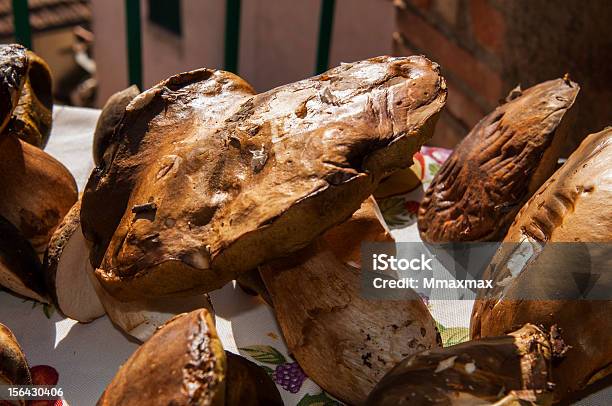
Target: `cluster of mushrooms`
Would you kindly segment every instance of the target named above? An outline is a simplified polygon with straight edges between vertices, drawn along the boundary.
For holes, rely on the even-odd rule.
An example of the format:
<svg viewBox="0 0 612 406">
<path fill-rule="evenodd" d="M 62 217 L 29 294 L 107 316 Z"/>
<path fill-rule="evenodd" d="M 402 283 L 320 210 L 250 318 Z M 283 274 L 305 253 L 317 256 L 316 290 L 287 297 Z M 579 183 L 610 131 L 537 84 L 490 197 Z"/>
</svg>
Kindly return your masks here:
<svg viewBox="0 0 612 406">
<path fill-rule="evenodd" d="M 524 302 L 504 299 L 508 289 L 518 289 L 534 276 L 530 269 L 548 241 L 612 241 L 612 128 L 589 136 L 559 169 L 557 162 L 571 127 L 568 117 L 580 87 L 566 77 L 512 92 L 506 101 L 475 126 L 436 175 L 419 209 L 419 231 L 424 242 L 491 241 L 527 242 L 538 246 L 518 270 L 509 266 L 515 255 L 500 248 L 487 271 L 490 278 L 505 283 L 491 292 L 480 292 L 472 315 L 471 341 L 443 349 L 434 320 L 419 295 L 407 288 L 404 300 L 368 300 L 360 295 L 360 248 L 363 241 L 393 241 L 373 197 L 382 181 L 388 194 L 394 178 L 412 164 L 412 157 L 432 135 L 448 91 L 438 66 L 423 56 L 375 58 L 339 66 L 323 74 L 258 94 L 240 76 L 207 68 L 178 74 L 141 93 L 135 86 L 113 95 L 104 107 L 95 132 L 93 151 L 96 166 L 80 199 L 70 173 L 42 151 L 50 126 L 39 128 L 39 139 L 15 124 L 24 115 L 37 115 L 50 100 L 37 98 L 37 88 L 42 62 L 30 52 L 15 45 L 1 47 L 2 90 L 12 101 L 2 110 L 0 189 L 7 198 L 0 201 L 0 284 L 16 293 L 43 302 L 53 302 L 65 316 L 86 323 L 106 314 L 118 329 L 144 343 L 120 369 L 99 400 L 98 405 L 264 405 L 283 404 L 276 387 L 264 371 L 246 359 L 225 351 L 214 328 L 214 310 L 207 294 L 234 280 L 258 294 L 272 307 L 289 350 L 306 374 L 339 401 L 357 405 L 497 405 L 550 404 L 566 399 L 609 375 L 612 358 L 610 334 L 601 334 L 609 322 L 609 301 Z M 0 377 L 13 384 L 22 383 L 25 359 L 12 335 L 0 332 Z M 14 184 L 27 175 L 37 183 L 24 195 Z"/>
</svg>

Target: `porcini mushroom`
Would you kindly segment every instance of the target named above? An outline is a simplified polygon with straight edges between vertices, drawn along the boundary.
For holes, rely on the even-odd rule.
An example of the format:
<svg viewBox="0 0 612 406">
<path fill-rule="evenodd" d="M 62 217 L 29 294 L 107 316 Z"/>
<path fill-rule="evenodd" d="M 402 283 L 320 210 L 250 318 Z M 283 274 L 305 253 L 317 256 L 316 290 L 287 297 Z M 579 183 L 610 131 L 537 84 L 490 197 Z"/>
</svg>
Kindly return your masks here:
<svg viewBox="0 0 612 406">
<path fill-rule="evenodd" d="M 80 227 L 80 199 L 70 210 L 51 238 L 45 261 L 45 276 L 47 288 L 61 312 L 66 316 L 78 321 L 86 323 L 106 314 L 120 330 L 140 341 L 145 341 L 162 325 L 176 315 L 200 308 L 206 308 L 213 314 L 212 307 L 208 295 L 204 294 L 184 297 L 173 297 L 127 302 L 122 302 L 114 298 L 102 289 L 94 275 L 94 271 L 89 260 L 89 249 Z"/>
<path fill-rule="evenodd" d="M 439 346 L 439 339 L 434 320 L 420 297 L 411 289 L 405 289 L 406 300 L 367 300 L 361 292 L 361 264 L 360 251 L 362 242 L 394 242 L 376 214 L 376 203 L 370 197 L 350 219 L 331 229 L 309 246 L 287 258 L 260 266 L 260 272 L 272 299 L 275 314 L 289 350 L 308 376 L 329 393 L 348 404 L 362 404 L 373 387 L 391 367 L 410 354 Z"/>
<path fill-rule="evenodd" d="M 493 280 L 493 288 L 479 290 L 471 321 L 471 335 L 475 338 L 504 334 L 522 323 L 537 323 L 545 326 L 558 325 L 565 341 L 572 348 L 565 359 L 554 366 L 556 400 L 561 399 L 611 374 L 612 370 L 612 338 L 609 333 L 612 310 L 612 302 L 609 297 L 589 298 L 587 289 L 595 282 L 607 295 L 612 289 L 611 243 L 612 237 L 612 168 L 612 126 L 602 131 L 588 136 L 568 159 L 521 209 L 482 278 Z"/>
<path fill-rule="evenodd" d="M 203 405 L 220 406 L 225 405 L 227 365 L 226 354 L 218 337 L 210 314 L 204 309 L 177 316 L 161 328 L 124 363 L 105 390 L 97 404 L 99 406 L 180 405 Z"/>
<path fill-rule="evenodd" d="M 579 90 L 579 85 L 567 79 L 558 79 L 541 83 L 526 90 L 515 89 L 507 98 L 506 102 L 481 120 L 459 144 L 435 176 L 424 196 L 418 214 L 418 227 L 422 240 L 429 242 L 498 241 L 502 239 L 519 209 L 554 171 L 568 132 L 567 112 L 573 104 Z"/>
<path fill-rule="evenodd" d="M 420 352 L 405 359 L 384 376 L 368 397 L 366 405 L 376 406 L 405 404 L 410 405 L 449 405 L 474 406 L 479 405 L 516 406 L 525 404 L 542 405 L 552 405 L 551 360 L 565 348 L 555 334 L 555 343 L 551 342 L 551 336 L 534 325 L 527 324 L 520 329 L 507 335 L 466 342 L 449 347 Z"/>
<path fill-rule="evenodd" d="M 94 171 L 84 192 L 81 218 L 85 236 L 92 244 L 92 260 L 100 283 L 112 295 L 123 300 L 205 292 L 220 288 L 227 282 L 262 263 L 304 247 L 325 230 L 349 217 L 374 190 L 382 176 L 410 165 L 413 153 L 430 137 L 438 114 L 446 100 L 446 86 L 436 64 L 419 55 L 405 58 L 380 57 L 337 67 L 319 76 L 283 86 L 257 96 L 246 82 L 231 73 L 202 69 L 174 76 L 133 99 L 126 109 L 121 125 L 113 134 L 102 163 Z"/>
</svg>

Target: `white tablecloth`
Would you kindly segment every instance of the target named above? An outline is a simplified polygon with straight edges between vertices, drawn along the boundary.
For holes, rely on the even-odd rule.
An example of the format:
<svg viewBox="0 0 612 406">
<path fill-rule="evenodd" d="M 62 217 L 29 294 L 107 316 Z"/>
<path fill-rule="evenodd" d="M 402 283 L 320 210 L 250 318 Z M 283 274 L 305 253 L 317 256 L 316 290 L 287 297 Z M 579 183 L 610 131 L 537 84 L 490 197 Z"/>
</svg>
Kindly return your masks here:
<svg viewBox="0 0 612 406">
<path fill-rule="evenodd" d="M 136 343 L 129 340 L 112 325 L 106 316 L 88 324 L 80 324 L 64 318 L 57 312 L 30 301 L 25 301 L 5 292 L 0 292 L 0 321 L 8 326 L 18 338 L 31 365 L 46 364 L 57 369 L 60 376 L 58 385 L 64 389 L 65 403 L 74 406 L 86 406 L 94 404 L 119 367 L 137 347 Z M 239 353 L 257 361 L 261 352 L 277 354 L 274 362 L 260 363 L 271 371 L 281 364 L 291 362 L 270 308 L 255 297 L 248 296 L 232 284 L 211 294 L 216 314 L 217 329 L 226 350 Z M 46 151 L 62 162 L 70 169 L 82 191 L 93 165 L 91 152 L 92 136 L 99 111 L 90 109 L 55 107 L 53 131 Z M 432 300 L 429 304 L 430 310 L 438 322 L 447 329 L 446 343 L 467 339 L 472 302 L 465 300 Z M 421 192 L 416 191 L 411 195 L 386 201 L 382 209 L 395 223 L 392 233 L 397 241 L 416 241 L 418 237 L 412 211 L 406 209 L 414 206 L 413 200 L 418 200 Z M 306 379 L 296 394 L 278 386 L 286 405 L 307 405 L 329 399 L 314 382 Z M 431 149 L 425 154 L 424 165 L 432 173 L 446 157 L 444 150 Z M 581 405 L 612 405 L 612 390 L 582 401 Z"/>
</svg>

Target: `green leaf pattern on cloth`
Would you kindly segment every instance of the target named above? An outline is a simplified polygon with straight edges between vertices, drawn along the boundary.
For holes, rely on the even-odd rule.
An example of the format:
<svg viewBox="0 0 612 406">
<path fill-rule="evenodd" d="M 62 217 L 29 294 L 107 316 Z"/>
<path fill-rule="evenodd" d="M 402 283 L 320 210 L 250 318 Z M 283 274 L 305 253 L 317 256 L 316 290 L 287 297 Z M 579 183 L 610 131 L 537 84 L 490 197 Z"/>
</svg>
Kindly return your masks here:
<svg viewBox="0 0 612 406">
<path fill-rule="evenodd" d="M 274 347 L 265 345 L 253 345 L 251 346 L 239 348 L 240 351 L 247 353 L 251 357 L 257 361 L 261 363 L 265 363 L 269 364 L 278 365 L 283 364 L 287 362 L 286 358 L 277 350 Z"/>
<path fill-rule="evenodd" d="M 405 204 L 406 201 L 404 197 L 400 196 L 397 196 L 384 199 L 379 199 L 377 202 L 385 221 L 390 228 L 402 227 L 410 224 L 416 221 L 416 216 L 407 210 Z"/>
<path fill-rule="evenodd" d="M 442 341 L 444 347 L 455 345 L 469 340 L 469 328 L 465 327 L 444 327 L 441 323 L 436 322 L 436 326 L 440 334 Z"/>
<path fill-rule="evenodd" d="M 47 303 L 43 303 L 36 301 L 32 299 L 24 299 L 23 302 L 32 302 L 32 304 L 31 308 L 33 309 L 38 308 L 38 307 L 42 309 L 43 313 L 47 319 L 51 318 L 55 311 L 55 307 L 51 304 Z"/>
<path fill-rule="evenodd" d="M 307 394 L 298 402 L 297 406 L 339 406 L 342 404 L 337 401 L 329 397 L 325 392 L 321 392 L 320 394 L 314 395 Z"/>
</svg>

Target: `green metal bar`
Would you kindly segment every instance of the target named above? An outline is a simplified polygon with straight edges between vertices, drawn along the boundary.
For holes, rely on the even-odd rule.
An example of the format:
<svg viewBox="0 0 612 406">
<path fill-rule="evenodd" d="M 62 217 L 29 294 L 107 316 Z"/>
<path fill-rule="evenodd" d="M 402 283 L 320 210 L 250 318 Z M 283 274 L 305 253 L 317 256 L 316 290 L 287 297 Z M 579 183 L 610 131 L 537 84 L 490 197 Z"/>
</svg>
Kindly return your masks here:
<svg viewBox="0 0 612 406">
<path fill-rule="evenodd" d="M 28 0 L 12 0 L 14 29 L 15 33 L 15 41 L 20 44 L 32 50 L 31 31 L 29 20 L 29 15 Z"/>
<path fill-rule="evenodd" d="M 137 85 L 142 90 L 142 56 L 141 33 L 141 21 L 140 0 L 125 0 L 126 22 L 127 45 L 128 67 L 128 71 L 129 83 Z"/>
<path fill-rule="evenodd" d="M 322 0 L 321 7 L 319 31 L 317 53 L 316 68 L 315 73 L 318 74 L 322 73 L 328 69 L 330 48 L 333 29 L 333 22 L 335 6 L 335 0 Z"/>
<path fill-rule="evenodd" d="M 224 69 L 229 72 L 238 73 L 238 60 L 239 50 L 240 28 L 240 22 L 241 0 L 226 0 L 225 38 L 224 63 Z"/>
</svg>

